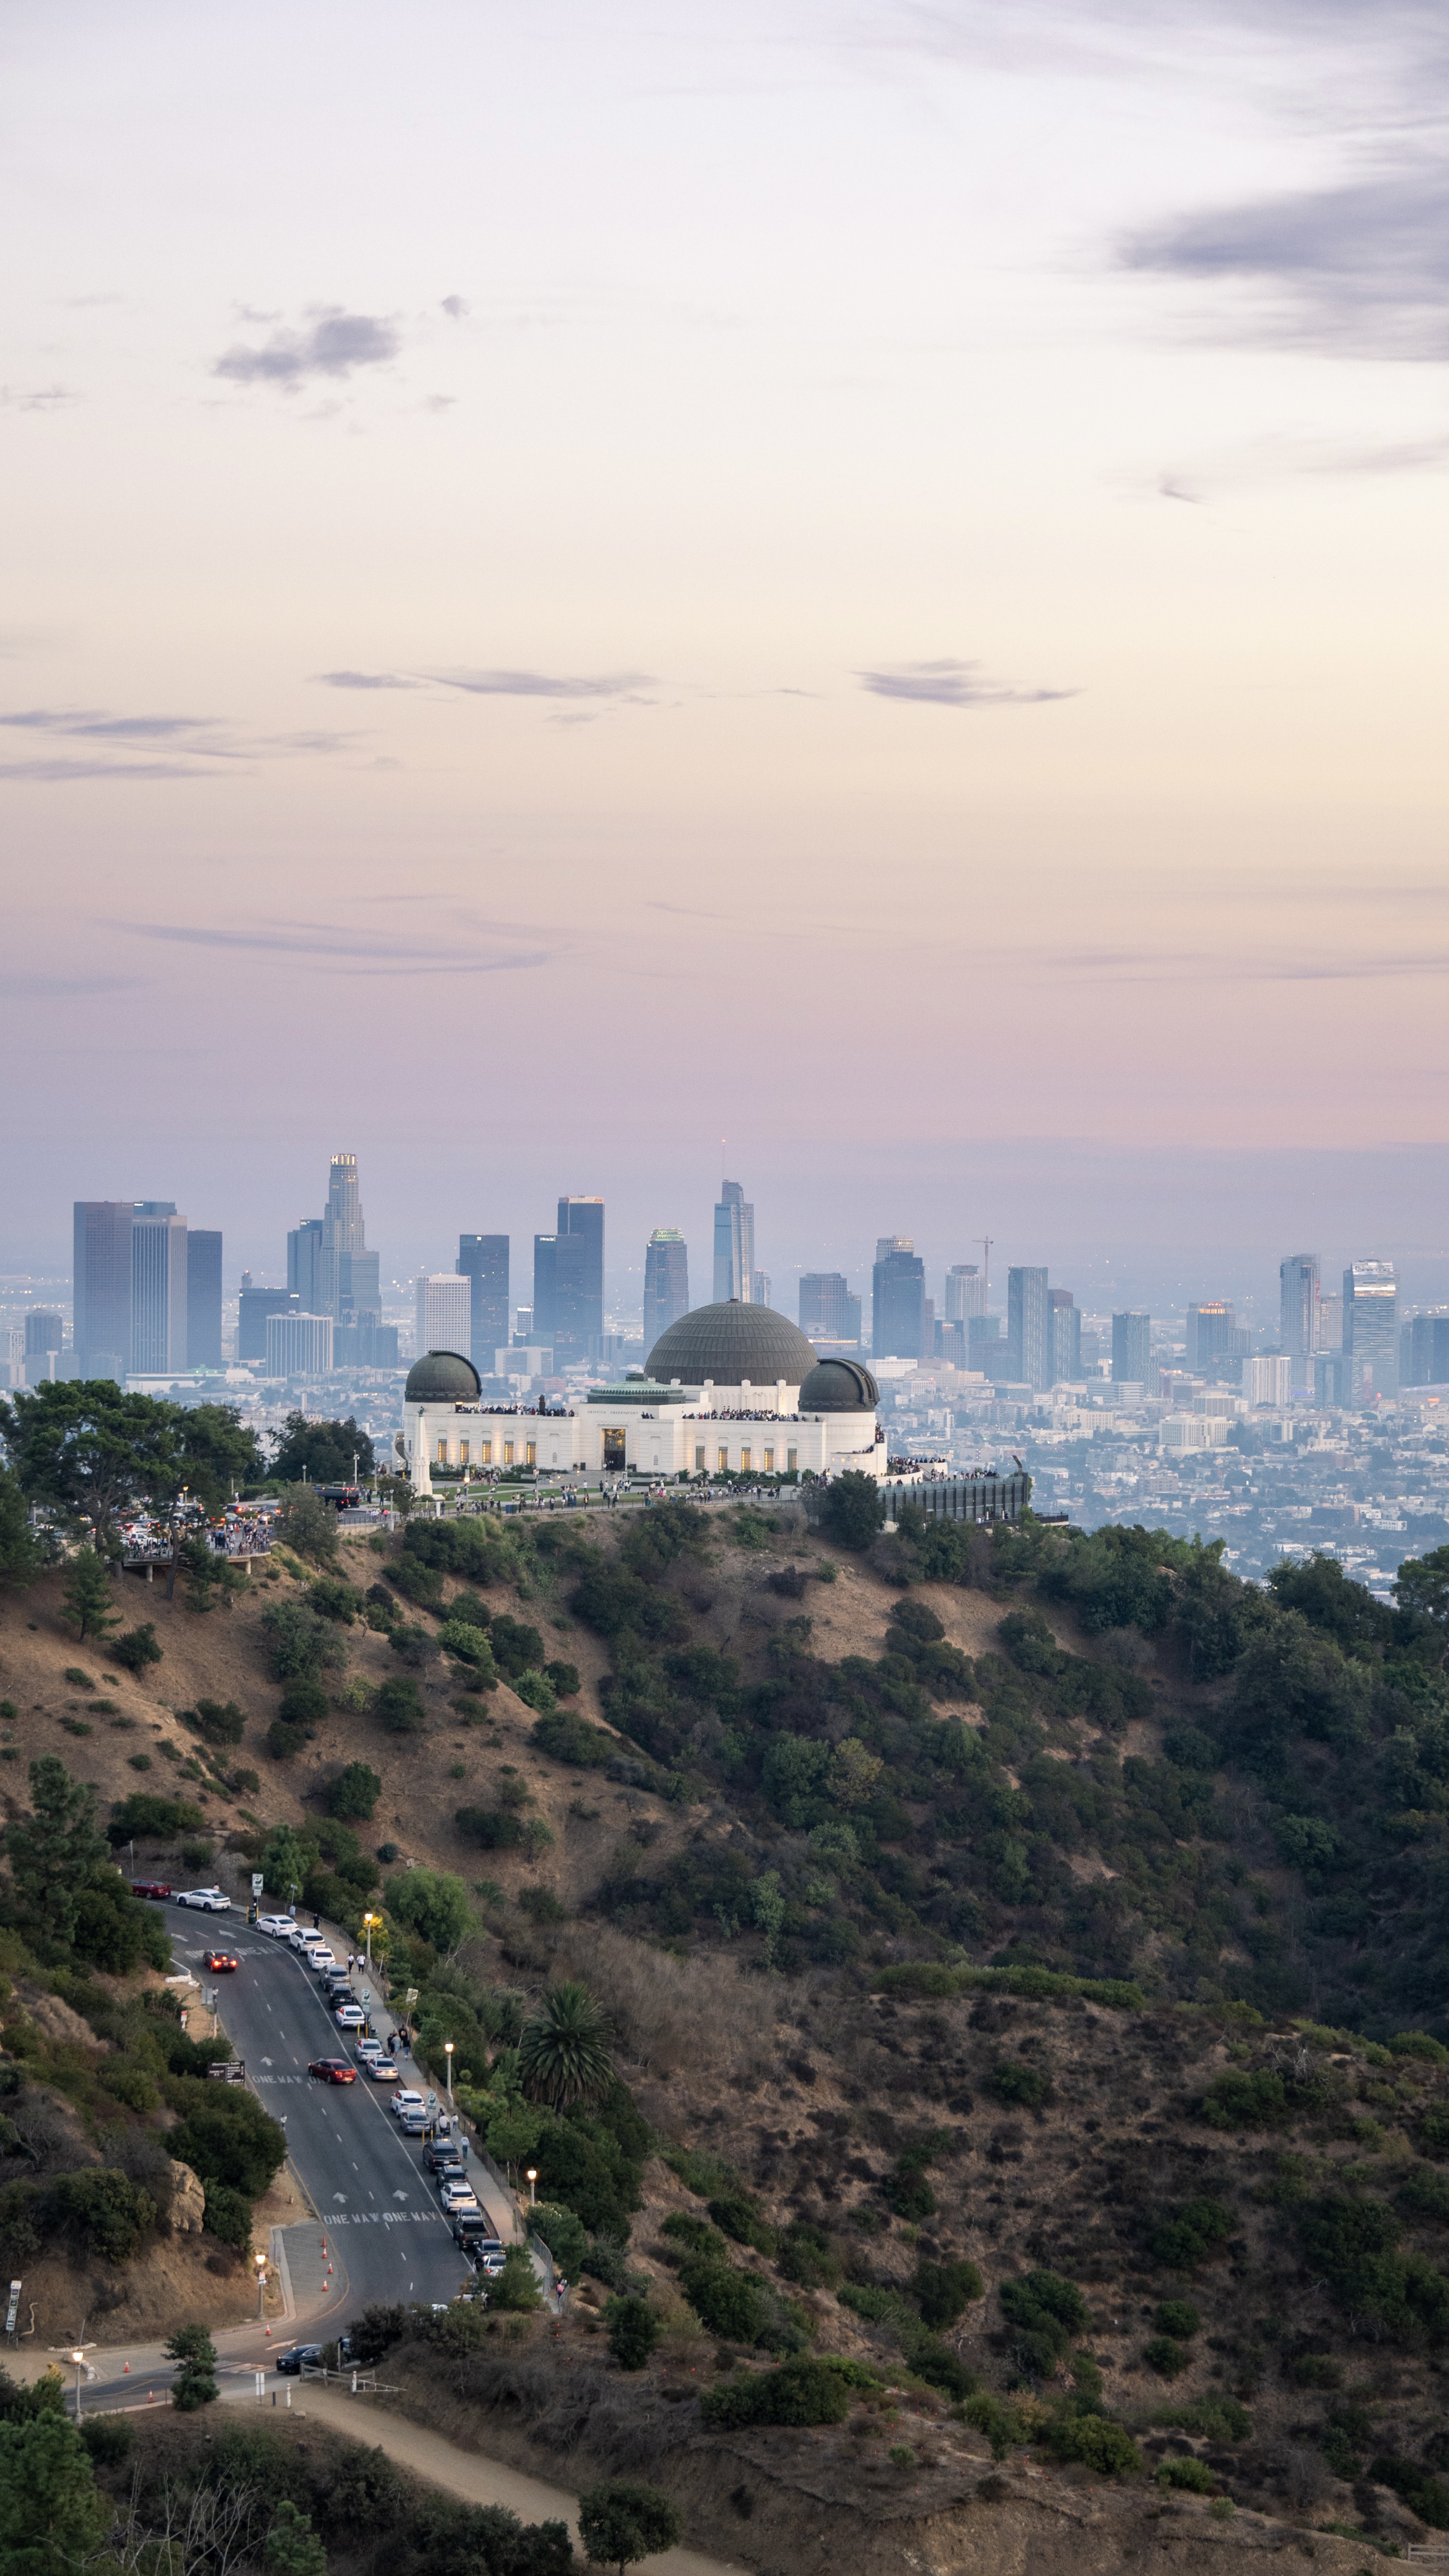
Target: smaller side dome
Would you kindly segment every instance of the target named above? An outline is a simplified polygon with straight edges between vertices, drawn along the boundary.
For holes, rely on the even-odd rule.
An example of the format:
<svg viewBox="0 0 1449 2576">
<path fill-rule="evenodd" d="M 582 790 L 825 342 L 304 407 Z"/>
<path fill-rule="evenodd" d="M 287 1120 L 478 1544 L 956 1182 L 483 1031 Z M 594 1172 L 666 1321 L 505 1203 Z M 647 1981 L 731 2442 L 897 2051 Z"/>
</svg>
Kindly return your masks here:
<svg viewBox="0 0 1449 2576">
<path fill-rule="evenodd" d="M 801 1413 L 844 1411 L 874 1411 L 879 1401 L 879 1388 L 873 1374 L 861 1364 L 837 1356 L 818 1361 L 800 1386 L 799 1409 Z"/>
<path fill-rule="evenodd" d="M 431 1351 L 414 1362 L 406 1381 L 403 1400 L 408 1403 L 442 1402 L 471 1403 L 478 1401 L 481 1390 L 481 1380 L 471 1361 L 459 1354 L 447 1351 Z"/>
</svg>

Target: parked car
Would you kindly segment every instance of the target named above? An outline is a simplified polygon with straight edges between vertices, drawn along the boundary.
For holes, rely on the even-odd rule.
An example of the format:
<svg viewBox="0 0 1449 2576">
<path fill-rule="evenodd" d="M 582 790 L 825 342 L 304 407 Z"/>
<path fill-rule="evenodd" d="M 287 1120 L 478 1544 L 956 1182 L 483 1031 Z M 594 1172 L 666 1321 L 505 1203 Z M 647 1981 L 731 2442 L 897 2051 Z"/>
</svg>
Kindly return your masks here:
<svg viewBox="0 0 1449 2576">
<path fill-rule="evenodd" d="M 371 2080 L 384 2085 L 396 2084 L 398 2080 L 396 2067 L 389 2060 L 383 2059 L 365 2061 Z"/>
<path fill-rule="evenodd" d="M 314 1970 L 325 1971 L 335 1970 L 338 1964 L 335 1955 L 327 1944 L 307 1944 L 307 1957 Z"/>
<path fill-rule="evenodd" d="M 424 2149 L 423 2162 L 425 2169 L 440 2174 L 446 2170 L 453 2169 L 461 2172 L 463 2168 L 463 2157 L 457 2142 L 450 2138 L 435 2138 Z"/>
<path fill-rule="evenodd" d="M 272 1915 L 259 1916 L 256 1928 L 274 1939 L 289 1938 L 294 1928 L 293 1919 L 287 1915 Z"/>
<path fill-rule="evenodd" d="M 429 2125 L 428 2115 L 423 2108 L 412 2110 L 406 2110 L 399 2114 L 399 2125 L 405 2134 L 411 2136 L 421 2136 L 425 2134 Z"/>
<path fill-rule="evenodd" d="M 179 1892 L 173 1900 L 180 1906 L 210 1912 L 231 1911 L 231 1902 L 218 1887 L 208 1887 Z"/>
<path fill-rule="evenodd" d="M 237 1971 L 241 1965 L 238 1955 L 214 1949 L 204 1953 L 202 1965 L 208 1974 L 219 1974 Z"/>
<path fill-rule="evenodd" d="M 438 2179 L 439 2200 L 444 2210 L 451 2214 L 455 2211 L 480 2209 L 481 2205 L 471 2184 L 462 2175 L 446 2174 Z"/>
<path fill-rule="evenodd" d="M 131 1892 L 135 1897 L 156 1901 L 168 1899 L 172 1893 L 171 1884 L 154 1880 L 131 1881 Z"/>
<path fill-rule="evenodd" d="M 356 2000 L 347 1977 L 332 1971 L 321 1980 L 321 1989 L 326 2000 L 331 2004 Z"/>
<path fill-rule="evenodd" d="M 424 2107 L 422 2094 L 415 2089 L 403 2087 L 396 2095 L 391 2106 L 395 2116 L 401 2119 L 405 2113 L 414 2109 L 421 2111 Z"/>
<path fill-rule="evenodd" d="M 356 2081 L 356 2070 L 349 2062 L 340 2058 L 325 2057 L 310 2061 L 308 2069 L 309 2076 L 334 2084 L 350 2084 Z"/>
<path fill-rule="evenodd" d="M 374 2037 L 366 2037 L 356 2042 L 356 2052 L 360 2059 L 371 2061 L 385 2054 L 381 2043 Z"/>
<path fill-rule="evenodd" d="M 340 2028 L 354 2030 L 360 2029 L 364 2026 L 366 2017 L 361 2007 L 354 2002 L 339 2005 L 335 2011 L 334 2018 Z"/>
<path fill-rule="evenodd" d="M 293 2347 L 290 2352 L 279 2353 L 276 2358 L 275 2366 L 279 2374 L 300 2376 L 304 2367 L 321 2367 L 324 2347 L 320 2344 L 310 2343 Z"/>
</svg>

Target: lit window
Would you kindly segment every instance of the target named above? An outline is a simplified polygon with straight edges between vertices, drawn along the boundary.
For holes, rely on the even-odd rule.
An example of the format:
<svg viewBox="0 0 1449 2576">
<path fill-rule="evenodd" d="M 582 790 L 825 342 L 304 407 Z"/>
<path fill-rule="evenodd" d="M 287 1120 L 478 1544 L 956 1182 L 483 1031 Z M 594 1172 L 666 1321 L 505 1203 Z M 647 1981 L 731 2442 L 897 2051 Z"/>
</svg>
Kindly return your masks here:
<svg viewBox="0 0 1449 2576">
<path fill-rule="evenodd" d="M 504 1441 L 504 1466 L 511 1466 L 514 1462 L 514 1443 L 510 1441 Z"/>
<path fill-rule="evenodd" d="M 530 1441 L 526 1443 L 525 1462 L 529 1467 L 535 1466 L 537 1459 L 537 1449 L 536 1442 Z"/>
<path fill-rule="evenodd" d="M 464 1467 L 468 1466 L 470 1459 L 470 1443 L 466 1440 L 461 1440 L 459 1446 L 459 1464 Z"/>
<path fill-rule="evenodd" d="M 752 1449 L 747 1446 L 742 1448 L 741 1455 L 741 1473 L 749 1473 L 752 1469 Z"/>
<path fill-rule="evenodd" d="M 444 1439 L 440 1439 L 437 1444 L 437 1464 L 445 1466 L 448 1462 L 448 1442 Z"/>
<path fill-rule="evenodd" d="M 493 1445 L 491 1440 L 480 1441 L 480 1463 L 485 1466 L 491 1466 Z"/>
<path fill-rule="evenodd" d="M 717 1458 L 717 1466 L 719 1471 L 723 1472 L 728 1470 L 728 1447 L 722 1446 L 718 1449 Z"/>
<path fill-rule="evenodd" d="M 787 1472 L 796 1472 L 798 1468 L 798 1451 L 794 1448 L 790 1448 L 787 1452 Z"/>
<path fill-rule="evenodd" d="M 694 1453 L 694 1463 L 696 1472 L 704 1472 L 706 1465 L 706 1448 L 704 1444 L 697 1444 Z"/>
<path fill-rule="evenodd" d="M 763 1453 L 763 1470 L 767 1473 L 773 1473 L 775 1462 L 774 1449 L 766 1448 Z"/>
</svg>

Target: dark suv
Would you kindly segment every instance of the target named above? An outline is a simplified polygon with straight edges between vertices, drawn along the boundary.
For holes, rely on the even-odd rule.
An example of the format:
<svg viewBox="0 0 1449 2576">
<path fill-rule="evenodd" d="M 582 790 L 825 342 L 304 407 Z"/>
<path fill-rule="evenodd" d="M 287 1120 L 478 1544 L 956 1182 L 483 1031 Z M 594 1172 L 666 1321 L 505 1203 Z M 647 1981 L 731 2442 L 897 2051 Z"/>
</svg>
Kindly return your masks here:
<svg viewBox="0 0 1449 2576">
<path fill-rule="evenodd" d="M 425 2169 L 436 2174 L 452 2171 L 462 2174 L 465 2169 L 465 2156 L 453 2139 L 435 2140 L 429 2142 L 424 2148 L 423 2161 Z"/>
</svg>

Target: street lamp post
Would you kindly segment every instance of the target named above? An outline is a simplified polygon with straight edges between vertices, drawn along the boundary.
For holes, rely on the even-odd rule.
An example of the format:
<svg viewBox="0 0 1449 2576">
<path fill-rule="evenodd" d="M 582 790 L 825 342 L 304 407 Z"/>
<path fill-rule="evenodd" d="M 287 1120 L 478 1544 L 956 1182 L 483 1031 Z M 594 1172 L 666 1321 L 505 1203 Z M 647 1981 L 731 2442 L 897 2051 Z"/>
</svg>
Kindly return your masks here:
<svg viewBox="0 0 1449 2576">
<path fill-rule="evenodd" d="M 536 2203 L 536 2195 L 535 2188 L 537 2177 L 537 2168 L 527 2168 L 526 2175 L 530 2189 L 530 2208 L 534 2207 Z"/>
<path fill-rule="evenodd" d="M 82 2377 L 84 2365 L 84 2348 L 73 2348 L 68 2357 L 75 2365 L 77 2374 L 76 2385 L 76 2420 L 80 2421 L 82 2400 Z"/>
<path fill-rule="evenodd" d="M 266 2257 L 264 2252 L 257 2251 L 254 2256 L 257 2272 L 258 2300 L 258 2320 L 262 2322 L 264 2309 L 264 2290 Z"/>
<path fill-rule="evenodd" d="M 371 1968 L 371 1934 L 373 1925 L 377 1918 L 369 1912 L 364 1914 L 364 1924 L 366 1939 L 366 1963 L 369 1973 Z"/>
<path fill-rule="evenodd" d="M 453 2059 L 455 2043 L 450 2038 L 445 2044 L 447 2090 L 450 2107 L 453 2100 Z"/>
</svg>

